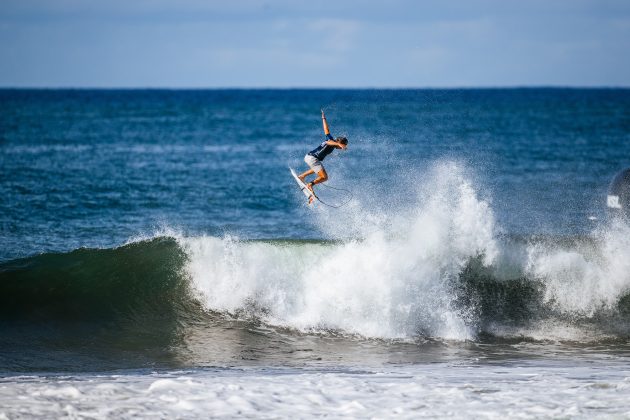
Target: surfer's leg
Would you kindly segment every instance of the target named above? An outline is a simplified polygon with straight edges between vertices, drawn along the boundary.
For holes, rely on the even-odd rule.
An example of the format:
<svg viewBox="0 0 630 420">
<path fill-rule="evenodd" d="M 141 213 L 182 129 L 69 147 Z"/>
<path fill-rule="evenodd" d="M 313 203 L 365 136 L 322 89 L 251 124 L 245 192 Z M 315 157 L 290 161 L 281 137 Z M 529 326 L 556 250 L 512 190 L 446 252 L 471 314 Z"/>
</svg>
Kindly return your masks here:
<svg viewBox="0 0 630 420">
<path fill-rule="evenodd" d="M 305 177 L 310 176 L 308 175 L 314 174 L 314 171 L 311 169 L 310 169 L 298 176 L 298 178 L 304 182 Z"/>
<path fill-rule="evenodd" d="M 328 176 L 323 166 L 323 165 L 320 164 L 321 170 L 317 172 L 317 178 L 311 182 L 307 184 L 307 188 L 314 194 L 315 194 L 313 187 L 315 184 L 319 184 L 328 180 Z M 314 200 L 315 196 L 314 195 L 310 197 L 309 198 L 309 204 L 312 204 Z"/>
<path fill-rule="evenodd" d="M 317 174 L 317 178 L 314 180 L 312 182 L 313 185 L 325 182 L 328 180 L 328 176 L 326 170 L 325 170 L 322 165 L 322 169 Z"/>
</svg>

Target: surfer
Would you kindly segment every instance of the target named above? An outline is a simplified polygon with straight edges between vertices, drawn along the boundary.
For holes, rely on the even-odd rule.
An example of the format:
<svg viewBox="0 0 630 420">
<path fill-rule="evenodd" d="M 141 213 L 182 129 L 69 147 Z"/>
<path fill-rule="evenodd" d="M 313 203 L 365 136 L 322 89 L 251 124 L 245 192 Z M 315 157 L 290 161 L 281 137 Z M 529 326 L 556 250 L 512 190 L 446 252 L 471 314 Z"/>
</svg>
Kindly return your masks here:
<svg viewBox="0 0 630 420">
<path fill-rule="evenodd" d="M 315 179 L 307 184 L 306 185 L 314 195 L 313 187 L 314 185 L 328 181 L 328 176 L 322 162 L 334 149 L 347 149 L 348 140 L 344 137 L 338 137 L 334 139 L 330 132 L 323 109 L 321 112 L 324 132 L 326 139 L 315 149 L 307 153 L 304 160 L 310 169 L 298 176 L 303 183 L 307 176 L 313 174 L 317 175 Z M 314 197 L 312 195 L 309 199 L 309 204 L 313 202 Z"/>
</svg>

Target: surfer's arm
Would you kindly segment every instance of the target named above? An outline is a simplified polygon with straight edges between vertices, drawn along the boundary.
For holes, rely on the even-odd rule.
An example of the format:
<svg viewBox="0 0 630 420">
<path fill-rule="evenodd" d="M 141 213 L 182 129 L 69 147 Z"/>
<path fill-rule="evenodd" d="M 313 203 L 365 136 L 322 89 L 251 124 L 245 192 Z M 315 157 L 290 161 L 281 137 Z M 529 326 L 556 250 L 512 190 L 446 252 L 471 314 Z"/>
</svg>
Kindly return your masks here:
<svg viewBox="0 0 630 420">
<path fill-rule="evenodd" d="M 323 109 L 322 112 L 322 120 L 323 124 L 324 132 L 327 138 L 326 143 L 327 144 L 338 148 L 345 149 L 347 146 L 339 142 L 335 141 L 333 137 L 330 133 L 330 132 L 326 119 Z"/>
<path fill-rule="evenodd" d="M 332 141 L 332 137 L 330 133 L 330 132 L 326 119 L 323 109 L 322 111 L 322 120 L 324 132 L 327 138 L 331 139 Z"/>
<path fill-rule="evenodd" d="M 347 146 L 341 143 L 334 140 L 327 140 L 326 143 L 327 144 L 338 148 L 345 149 Z"/>
</svg>

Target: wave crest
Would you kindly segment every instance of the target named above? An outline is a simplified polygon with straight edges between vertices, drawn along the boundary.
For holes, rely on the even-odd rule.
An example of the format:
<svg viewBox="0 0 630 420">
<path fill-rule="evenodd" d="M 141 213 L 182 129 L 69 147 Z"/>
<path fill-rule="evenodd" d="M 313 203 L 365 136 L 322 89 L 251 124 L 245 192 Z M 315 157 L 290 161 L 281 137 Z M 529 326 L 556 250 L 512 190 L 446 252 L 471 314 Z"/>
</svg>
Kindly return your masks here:
<svg viewBox="0 0 630 420">
<path fill-rule="evenodd" d="M 481 256 L 485 265 L 491 264 L 498 254 L 494 230 L 494 217 L 488 203 L 478 198 L 476 191 L 456 165 L 438 165 L 434 170 L 431 190 L 421 191 L 417 201 L 423 205 L 409 211 L 407 215 L 396 215 L 396 222 L 369 234 L 365 239 L 349 241 L 331 246 L 304 246 L 293 249 L 261 243 L 241 243 L 232 239 L 194 238 L 180 240 L 189 257 L 187 271 L 207 308 L 233 312 L 250 305 L 265 308 L 264 318 L 270 323 L 305 330 L 312 329 L 339 330 L 371 337 L 410 337 L 418 334 L 457 339 L 473 338 L 470 309 L 457 306 L 454 288 L 464 267 L 471 258 Z"/>
</svg>

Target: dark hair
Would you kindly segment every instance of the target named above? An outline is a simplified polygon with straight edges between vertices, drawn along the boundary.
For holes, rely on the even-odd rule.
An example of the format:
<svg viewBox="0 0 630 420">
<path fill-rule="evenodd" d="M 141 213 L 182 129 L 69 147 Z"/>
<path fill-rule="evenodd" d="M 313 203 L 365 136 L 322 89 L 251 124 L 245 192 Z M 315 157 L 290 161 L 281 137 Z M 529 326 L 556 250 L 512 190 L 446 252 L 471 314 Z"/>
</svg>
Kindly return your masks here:
<svg viewBox="0 0 630 420">
<path fill-rule="evenodd" d="M 346 137 L 339 137 L 335 140 L 338 142 L 342 144 L 347 145 L 348 143 L 348 141 Z"/>
</svg>

